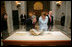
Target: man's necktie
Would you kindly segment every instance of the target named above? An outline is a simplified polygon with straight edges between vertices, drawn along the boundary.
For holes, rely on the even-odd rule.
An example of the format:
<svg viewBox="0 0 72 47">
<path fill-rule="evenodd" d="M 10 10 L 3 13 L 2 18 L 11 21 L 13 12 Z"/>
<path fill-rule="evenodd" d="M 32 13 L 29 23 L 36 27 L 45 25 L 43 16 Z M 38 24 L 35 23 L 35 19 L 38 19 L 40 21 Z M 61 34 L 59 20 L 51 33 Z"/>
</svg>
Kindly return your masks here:
<svg viewBox="0 0 72 47">
<path fill-rule="evenodd" d="M 50 17 L 50 24 L 51 22 L 51 15 Z"/>
</svg>

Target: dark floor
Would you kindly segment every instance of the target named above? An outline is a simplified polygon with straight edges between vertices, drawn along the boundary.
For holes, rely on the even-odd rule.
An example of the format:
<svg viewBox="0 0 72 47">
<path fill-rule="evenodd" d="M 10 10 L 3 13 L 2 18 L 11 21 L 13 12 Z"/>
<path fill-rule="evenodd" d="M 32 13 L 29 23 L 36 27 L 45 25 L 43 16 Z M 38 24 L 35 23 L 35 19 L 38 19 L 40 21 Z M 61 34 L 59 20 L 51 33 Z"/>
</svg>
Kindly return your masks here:
<svg viewBox="0 0 72 47">
<path fill-rule="evenodd" d="M 7 30 L 3 30 L 5 31 L 2 31 L 2 38 L 4 39 L 8 37 L 9 35 L 8 31 Z"/>
</svg>

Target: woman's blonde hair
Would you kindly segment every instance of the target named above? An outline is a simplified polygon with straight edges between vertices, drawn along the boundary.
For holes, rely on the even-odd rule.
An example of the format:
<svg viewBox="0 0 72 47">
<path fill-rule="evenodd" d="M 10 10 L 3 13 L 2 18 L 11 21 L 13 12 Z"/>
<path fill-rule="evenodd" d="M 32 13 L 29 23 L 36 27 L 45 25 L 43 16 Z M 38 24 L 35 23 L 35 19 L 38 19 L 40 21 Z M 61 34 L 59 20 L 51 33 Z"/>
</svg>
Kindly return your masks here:
<svg viewBox="0 0 72 47">
<path fill-rule="evenodd" d="M 34 14 L 31 12 L 29 12 L 29 16 L 32 16 Z"/>
<path fill-rule="evenodd" d="M 46 16 L 46 12 L 43 12 L 40 14 Z"/>
</svg>

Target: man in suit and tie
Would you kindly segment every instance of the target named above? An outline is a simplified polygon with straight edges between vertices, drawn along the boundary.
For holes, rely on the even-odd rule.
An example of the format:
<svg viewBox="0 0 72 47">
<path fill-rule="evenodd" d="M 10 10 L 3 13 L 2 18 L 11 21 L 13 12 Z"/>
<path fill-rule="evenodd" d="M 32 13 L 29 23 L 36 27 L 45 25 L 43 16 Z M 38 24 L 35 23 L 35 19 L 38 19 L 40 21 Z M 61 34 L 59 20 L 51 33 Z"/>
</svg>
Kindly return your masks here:
<svg viewBox="0 0 72 47">
<path fill-rule="evenodd" d="M 53 20 L 52 11 L 49 11 L 49 14 L 47 15 L 48 17 L 48 29 L 51 31 L 53 24 Z"/>
<path fill-rule="evenodd" d="M 21 14 L 20 18 L 21 20 L 21 26 L 22 24 L 21 28 L 25 28 L 26 20 L 26 15 L 25 14 Z"/>
</svg>

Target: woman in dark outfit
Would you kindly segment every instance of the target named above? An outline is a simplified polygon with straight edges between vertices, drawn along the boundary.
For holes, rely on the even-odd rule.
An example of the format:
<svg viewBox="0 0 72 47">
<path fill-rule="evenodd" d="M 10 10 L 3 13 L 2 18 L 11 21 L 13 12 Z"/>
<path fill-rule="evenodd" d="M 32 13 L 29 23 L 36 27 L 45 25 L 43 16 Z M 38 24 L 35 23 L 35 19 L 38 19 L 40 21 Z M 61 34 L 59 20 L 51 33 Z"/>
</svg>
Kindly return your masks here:
<svg viewBox="0 0 72 47">
<path fill-rule="evenodd" d="M 2 15 L 1 20 L 1 25 L 2 31 L 5 30 L 7 30 L 7 14 L 6 13 Z"/>
<path fill-rule="evenodd" d="M 1 17 L 1 38 L 3 39 L 2 33 L 3 34 L 2 32 L 5 31 L 7 31 L 7 14 L 5 12 Z"/>
</svg>

